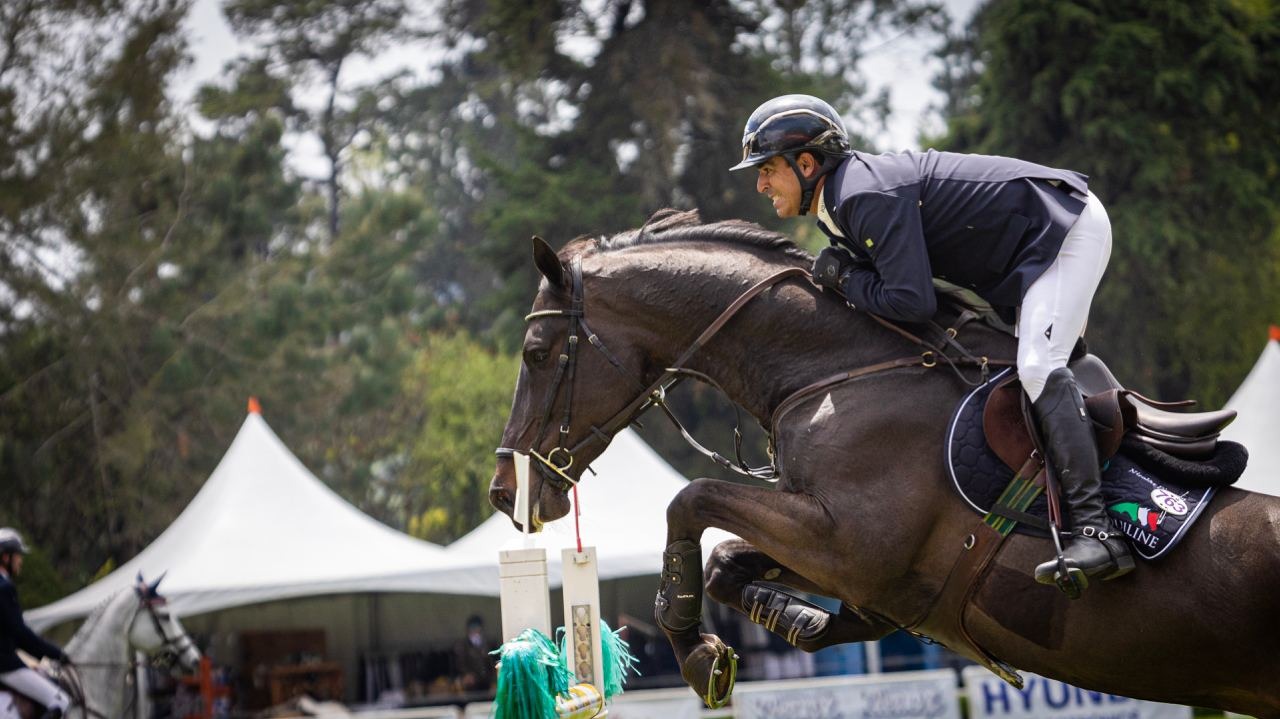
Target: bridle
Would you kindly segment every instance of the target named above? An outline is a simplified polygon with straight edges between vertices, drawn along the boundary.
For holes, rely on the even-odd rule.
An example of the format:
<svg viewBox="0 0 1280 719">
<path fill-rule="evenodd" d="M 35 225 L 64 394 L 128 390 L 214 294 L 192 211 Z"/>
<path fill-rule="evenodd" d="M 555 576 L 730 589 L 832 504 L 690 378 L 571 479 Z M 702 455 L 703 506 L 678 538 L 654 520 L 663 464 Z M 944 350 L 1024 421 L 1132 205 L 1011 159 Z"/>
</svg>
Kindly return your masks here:
<svg viewBox="0 0 1280 719">
<path fill-rule="evenodd" d="M 559 356 L 555 375 L 546 395 L 537 433 L 528 452 L 539 474 L 561 492 L 567 492 L 579 482 L 568 474 L 577 454 L 597 441 L 607 446 L 615 435 L 651 407 L 660 407 L 691 447 L 720 466 L 747 477 L 776 483 L 780 476 L 773 448 L 773 431 L 769 431 L 769 465 L 749 467 L 742 458 L 741 413 L 735 404 L 739 425 L 734 427 L 736 462 L 703 446 L 687 431 L 666 402 L 666 393 L 687 376 L 698 379 L 726 393 L 712 377 L 684 366 L 708 342 L 752 299 L 786 279 L 810 276 L 808 271 L 795 266 L 776 272 L 741 293 L 656 380 L 647 384 L 625 367 L 586 323 L 581 261 L 577 256 L 570 261 L 570 308 L 541 310 L 525 315 L 526 322 L 545 317 L 563 317 L 569 322 L 565 347 Z M 924 351 L 841 372 L 793 392 L 773 411 L 773 425 L 785 413 L 815 393 L 864 376 L 907 367 L 933 368 L 944 361 L 963 382 L 972 385 L 986 383 L 991 367 L 1014 365 L 1014 361 L 975 356 L 956 340 L 961 327 L 979 316 L 967 308 L 945 329 L 930 321 L 926 327 L 937 338 L 929 341 L 881 317 L 867 313 L 874 320 Z M 639 391 L 633 400 L 600 426 L 592 425 L 586 437 L 569 447 L 568 443 L 580 332 L 586 335 L 588 342 Z M 550 428 L 552 410 L 563 388 L 565 403 L 556 447 L 544 456 L 537 450 Z M 979 381 L 969 381 L 960 370 L 961 365 L 978 368 Z M 511 457 L 517 451 L 513 448 L 498 447 L 497 457 Z"/>
<path fill-rule="evenodd" d="M 156 601 L 144 599 L 143 603 L 154 628 L 162 641 L 160 650 L 169 652 L 178 658 L 189 649 L 197 649 L 193 639 L 185 632 L 175 637 L 168 634 L 165 628 L 165 624 L 160 618 L 155 609 Z"/>
<path fill-rule="evenodd" d="M 545 317 L 563 317 L 569 322 L 565 346 L 559 356 L 556 371 L 545 398 L 538 428 L 528 454 L 537 461 L 534 465 L 544 479 L 562 492 L 568 492 L 578 481 L 567 473 L 578 453 L 597 442 L 607 445 L 613 437 L 651 407 L 660 407 L 694 449 L 724 467 L 744 476 L 776 482 L 778 474 L 771 452 L 769 466 L 748 467 L 741 456 L 741 432 L 735 427 L 737 463 L 699 444 L 685 428 L 666 403 L 666 393 L 685 377 L 695 377 L 719 389 L 719 385 L 707 375 L 684 366 L 749 301 L 783 280 L 809 276 L 807 271 L 797 267 L 787 268 L 768 277 L 740 294 L 657 379 L 647 384 L 624 366 L 586 322 L 581 260 L 576 256 L 570 263 L 570 308 L 534 311 L 525 317 L 526 322 Z M 592 425 L 583 439 L 569 447 L 573 391 L 580 333 L 621 374 L 639 391 L 635 398 L 601 425 Z M 552 410 L 562 391 L 565 396 L 564 413 L 560 423 L 558 445 L 545 455 L 537 451 L 550 428 Z M 498 457 L 512 457 L 516 449 L 500 446 L 496 451 Z"/>
<path fill-rule="evenodd" d="M 80 706 L 87 716 L 97 719 L 111 719 L 100 711 L 92 707 L 88 703 L 79 669 L 102 667 L 106 668 L 119 667 L 127 667 L 123 680 L 126 690 L 121 694 L 128 694 L 127 687 L 138 664 L 136 660 L 131 659 L 126 662 L 72 662 L 64 666 L 64 674 L 66 678 L 64 685 L 72 699 L 72 706 Z M 156 602 L 143 596 L 138 599 L 161 640 L 160 651 L 172 654 L 179 658 L 187 649 L 195 648 L 194 640 L 186 633 L 176 637 L 169 635 L 155 608 Z M 135 691 L 131 697 L 129 703 L 122 707 L 122 716 L 125 709 L 136 708 L 137 696 Z"/>
</svg>

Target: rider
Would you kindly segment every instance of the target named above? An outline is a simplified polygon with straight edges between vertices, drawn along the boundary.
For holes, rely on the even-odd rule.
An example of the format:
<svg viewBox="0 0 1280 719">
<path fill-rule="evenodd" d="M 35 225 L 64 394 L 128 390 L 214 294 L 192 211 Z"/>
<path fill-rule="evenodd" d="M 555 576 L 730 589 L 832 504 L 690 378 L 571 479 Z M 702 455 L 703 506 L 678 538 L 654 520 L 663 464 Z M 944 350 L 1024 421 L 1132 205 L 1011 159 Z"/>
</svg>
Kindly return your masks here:
<svg viewBox="0 0 1280 719">
<path fill-rule="evenodd" d="M 48 657 L 65 664 L 70 661 L 61 648 L 40 638 L 24 622 L 16 588 L 12 580 L 21 574 L 25 554 L 28 550 L 20 534 L 14 528 L 0 528 L 0 683 L 43 705 L 47 711 L 40 719 L 56 719 L 63 716 L 69 705 L 69 697 L 47 678 L 26 666 L 16 653 L 19 648 L 36 657 Z"/>
<path fill-rule="evenodd" d="M 928 151 L 873 155 L 852 151 L 840 115 L 822 99 L 806 95 L 783 95 L 761 104 L 748 119 L 743 134 L 743 160 L 730 170 L 758 168 L 756 191 L 769 197 L 779 218 L 813 213 L 832 243 L 814 261 L 813 282 L 843 294 L 849 304 L 895 321 L 929 321 L 937 309 L 933 277 L 974 291 L 1017 328 L 1017 368 L 1046 440 L 1048 456 L 1070 508 L 1072 532 L 1063 552 L 1069 572 L 1087 586 L 1087 577 L 1113 578 L 1129 572 L 1134 564 L 1124 537 L 1111 531 L 1101 497 L 1099 463 L 1091 427 L 1074 376 L 1066 366 L 1072 348 L 1084 330 L 1091 302 L 1111 253 L 1111 229 L 1107 213 L 1082 174 L 1003 157 Z M 1039 564 L 1034 575 L 1039 583 L 1055 583 L 1057 559 Z"/>
</svg>

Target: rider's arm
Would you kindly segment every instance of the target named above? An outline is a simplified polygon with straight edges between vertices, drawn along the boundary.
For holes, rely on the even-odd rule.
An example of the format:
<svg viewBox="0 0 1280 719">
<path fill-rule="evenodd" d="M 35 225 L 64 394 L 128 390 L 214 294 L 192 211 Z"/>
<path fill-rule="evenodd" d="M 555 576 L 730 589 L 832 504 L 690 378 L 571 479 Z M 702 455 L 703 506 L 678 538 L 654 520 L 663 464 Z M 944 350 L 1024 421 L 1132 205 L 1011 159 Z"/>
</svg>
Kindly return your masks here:
<svg viewBox="0 0 1280 719">
<path fill-rule="evenodd" d="M 38 658 L 46 657 L 65 661 L 66 656 L 61 648 L 41 638 L 27 626 L 23 618 L 15 587 L 10 584 L 0 588 L 0 632 L 12 637 L 15 645 L 26 652 Z"/>
<path fill-rule="evenodd" d="M 846 241 L 871 257 L 872 267 L 857 265 L 851 271 L 844 287 L 848 301 L 856 307 L 890 319 L 911 322 L 927 321 L 936 313 L 936 298 L 918 204 L 914 199 L 881 192 L 864 192 L 845 199 L 838 211 L 842 225 L 852 230 Z"/>
</svg>

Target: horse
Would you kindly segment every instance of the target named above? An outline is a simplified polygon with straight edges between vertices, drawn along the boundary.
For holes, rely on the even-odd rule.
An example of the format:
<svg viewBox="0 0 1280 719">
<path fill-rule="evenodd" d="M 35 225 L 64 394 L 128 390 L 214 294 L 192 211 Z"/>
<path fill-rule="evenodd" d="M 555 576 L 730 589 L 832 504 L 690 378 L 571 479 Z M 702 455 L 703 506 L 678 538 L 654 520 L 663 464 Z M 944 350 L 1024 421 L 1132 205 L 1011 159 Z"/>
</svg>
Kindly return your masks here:
<svg viewBox="0 0 1280 719">
<path fill-rule="evenodd" d="M 99 605 L 84 622 L 63 649 L 74 663 L 63 667 L 56 678 L 72 698 L 72 705 L 66 716 L 70 719 L 114 719 L 128 715 L 147 716 L 139 707 L 139 699 L 133 684 L 134 652 L 140 652 L 149 657 L 171 652 L 183 669 L 193 672 L 198 666 L 202 655 L 175 615 L 170 612 L 163 597 L 156 591 L 160 580 L 147 585 L 139 574 L 135 587 L 118 591 Z M 34 704 L 24 697 L 12 693 L 17 716 L 26 719 L 39 715 Z"/>
<path fill-rule="evenodd" d="M 723 703 L 732 688 L 734 651 L 700 626 L 703 593 L 811 652 L 838 643 L 876 640 L 902 627 L 935 640 L 976 661 L 993 656 L 1008 665 L 1092 690 L 1163 702 L 1220 708 L 1261 717 L 1280 717 L 1280 611 L 1280 498 L 1223 487 L 1175 551 L 1121 579 L 1093 585 L 1079 600 L 1032 580 L 1034 566 L 1054 554 L 1050 541 L 1020 534 L 1010 534 L 954 618 L 932 610 L 979 518 L 949 486 L 941 457 L 950 413 L 978 379 L 979 367 L 954 367 L 807 279 L 812 258 L 784 236 L 738 220 L 702 223 L 695 212 L 660 211 L 639 229 L 569 241 L 559 253 L 535 236 L 534 261 L 541 276 L 523 342 L 521 367 L 489 494 L 493 506 L 534 530 L 570 511 L 567 491 L 616 434 L 651 404 L 663 407 L 664 380 L 685 375 L 712 382 L 768 431 L 777 485 L 696 478 L 672 500 L 667 512 L 668 539 L 655 613 L 672 646 L 686 682 L 711 705 Z M 1006 334 L 970 324 L 963 337 L 976 357 L 1013 358 L 1016 340 Z M 514 517 L 514 451 L 531 454 L 530 515 Z M 709 526 L 742 538 L 719 544 L 703 569 L 699 541 Z M 792 598 L 785 588 L 839 599 L 842 608 L 830 613 Z"/>
</svg>

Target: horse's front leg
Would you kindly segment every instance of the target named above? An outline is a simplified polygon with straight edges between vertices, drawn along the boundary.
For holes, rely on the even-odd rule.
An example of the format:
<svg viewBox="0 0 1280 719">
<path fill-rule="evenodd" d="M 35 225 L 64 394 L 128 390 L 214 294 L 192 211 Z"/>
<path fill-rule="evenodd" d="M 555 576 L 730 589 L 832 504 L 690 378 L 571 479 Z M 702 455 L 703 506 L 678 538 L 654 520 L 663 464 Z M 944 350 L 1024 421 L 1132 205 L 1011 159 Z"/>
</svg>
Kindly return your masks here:
<svg viewBox="0 0 1280 719">
<path fill-rule="evenodd" d="M 717 480 L 698 479 L 681 491 L 667 508 L 668 540 L 660 586 L 655 603 L 655 619 L 670 641 L 686 682 L 711 706 L 723 704 L 732 688 L 732 672 L 727 671 L 734 653 L 716 635 L 700 633 L 703 586 L 700 541 L 704 529 L 713 526 L 733 532 L 790 568 L 813 561 L 824 541 L 832 536 L 832 519 L 823 506 L 811 495 L 741 485 Z"/>
<path fill-rule="evenodd" d="M 812 594 L 830 596 L 836 594 L 831 589 L 822 587 L 790 569 L 744 540 L 729 540 L 716 545 L 707 564 L 705 586 L 706 594 L 716 601 L 732 608 L 803 651 L 812 652 L 834 645 L 880 639 L 897 629 L 893 625 L 851 609 L 843 603 L 836 614 L 781 588 L 786 587 Z"/>
</svg>

